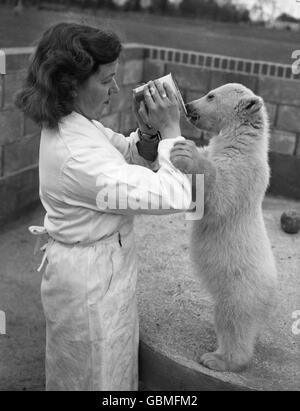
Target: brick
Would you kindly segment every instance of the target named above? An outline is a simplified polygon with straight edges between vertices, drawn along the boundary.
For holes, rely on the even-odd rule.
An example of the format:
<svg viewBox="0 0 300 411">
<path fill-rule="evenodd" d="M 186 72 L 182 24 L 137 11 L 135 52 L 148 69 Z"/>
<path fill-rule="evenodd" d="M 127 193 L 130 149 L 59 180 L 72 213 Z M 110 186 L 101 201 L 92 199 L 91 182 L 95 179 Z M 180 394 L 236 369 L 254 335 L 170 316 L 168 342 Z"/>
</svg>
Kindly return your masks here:
<svg viewBox="0 0 300 411">
<path fill-rule="evenodd" d="M 16 193 L 16 200 L 18 205 L 22 205 L 22 208 L 27 206 L 39 200 L 39 185 L 31 187 L 27 187 L 23 189 Z"/>
<path fill-rule="evenodd" d="M 190 67 L 182 65 L 174 64 L 166 64 L 166 72 L 167 74 L 171 72 L 174 76 L 180 88 L 190 90 L 200 91 L 204 92 L 208 92 L 210 85 L 210 72 L 211 71 L 196 67 Z"/>
<path fill-rule="evenodd" d="M 230 83 L 238 83 L 242 84 L 254 92 L 258 91 L 257 90 L 257 77 L 249 75 L 244 74 L 227 72 L 217 71 L 212 71 L 211 74 L 211 84 L 210 88 L 213 89 L 217 88 L 225 84 Z"/>
<path fill-rule="evenodd" d="M 262 77 L 264 78 L 259 78 L 258 89 L 258 94 L 262 97 L 269 102 L 300 106 L 300 82 L 298 81 L 270 78 L 266 78 Z"/>
<path fill-rule="evenodd" d="M 276 115 L 277 105 L 275 104 L 270 103 L 266 102 L 265 105 L 268 113 L 270 125 L 272 126 L 275 125 Z"/>
<path fill-rule="evenodd" d="M 13 174 L 4 178 L 0 178 L 0 224 L 5 223 L 9 217 L 17 214 L 15 213 L 38 199 L 39 193 L 39 174 L 38 167 L 35 166 L 18 173 Z"/>
<path fill-rule="evenodd" d="M 9 182 L 2 178 L 1 180 L 0 178 L 0 200 L 1 198 L 0 205 L 0 224 L 3 224 L 5 221 L 5 219 L 9 213 L 13 212 L 16 208 L 17 203 L 16 200 L 16 191 L 10 186 Z"/>
<path fill-rule="evenodd" d="M 295 132 L 299 132 L 300 130 L 300 107 L 284 106 L 279 106 L 279 111 L 277 123 L 277 127 L 280 129 Z"/>
<path fill-rule="evenodd" d="M 161 61 L 156 61 L 146 60 L 144 64 L 144 73 L 143 80 L 146 82 L 162 77 L 165 73 L 165 63 Z"/>
<path fill-rule="evenodd" d="M 31 56 L 34 49 L 29 47 L 27 52 L 22 52 L 22 49 L 13 48 L 11 51 L 5 50 L 6 54 L 6 72 L 9 73 L 13 71 L 16 71 L 24 69 L 28 67 L 30 62 L 30 61 Z"/>
<path fill-rule="evenodd" d="M 10 174 L 16 171 L 37 163 L 38 162 L 39 146 L 39 141 L 40 135 L 39 134 L 35 135 L 27 136 L 11 144 L 4 146 L 4 175 Z"/>
<path fill-rule="evenodd" d="M 39 126 L 33 121 L 28 117 L 26 116 L 24 116 L 24 135 L 28 135 L 40 133 L 41 131 L 41 127 Z"/>
<path fill-rule="evenodd" d="M 23 123 L 22 118 L 22 113 L 17 110 L 6 110 L 0 112 L 0 145 L 4 145 L 12 142 L 21 137 L 23 128 L 22 125 Z"/>
<path fill-rule="evenodd" d="M 137 123 L 134 113 L 131 111 L 127 111 L 129 112 L 123 112 L 121 116 L 121 121 L 120 132 L 126 136 L 130 134 L 130 132 L 131 132 L 137 129 L 138 126 Z"/>
<path fill-rule="evenodd" d="M 271 132 L 270 147 L 270 151 L 273 152 L 293 155 L 295 151 L 296 143 L 296 134 L 294 133 L 290 133 L 285 131 L 277 130 L 272 130 Z"/>
<path fill-rule="evenodd" d="M 4 107 L 9 107 L 14 105 L 14 97 L 16 93 L 16 92 L 20 90 L 24 81 L 26 74 L 26 70 L 23 70 L 14 72 L 5 75 L 4 84 Z"/>
<path fill-rule="evenodd" d="M 114 95 L 111 97 L 110 108 L 110 113 L 114 113 L 119 112 L 125 110 L 129 111 L 132 107 L 132 102 L 133 98 L 132 91 L 133 86 L 123 86 L 122 88 L 121 86 L 119 93 Z"/>
<path fill-rule="evenodd" d="M 19 176 L 19 184 L 16 190 L 19 191 L 25 187 L 36 187 L 39 183 L 39 173 L 38 166 L 37 164 L 33 164 L 24 170 L 19 171 L 21 172 L 14 174 Z"/>
<path fill-rule="evenodd" d="M 126 61 L 133 60 L 143 60 L 145 55 L 145 49 L 141 47 L 127 47 L 125 46 L 123 50 L 121 55 L 121 59 Z"/>
<path fill-rule="evenodd" d="M 131 84 L 135 85 L 139 84 L 143 82 L 143 67 L 144 63 L 143 60 L 131 60 L 126 62 L 124 66 L 124 70 L 123 85 L 127 85 Z"/>
<path fill-rule="evenodd" d="M 101 119 L 101 123 L 106 127 L 111 129 L 116 132 L 119 132 L 120 122 L 120 114 L 118 113 L 114 113 L 116 114 L 111 114 L 107 116 L 102 117 Z"/>
<path fill-rule="evenodd" d="M 296 156 L 292 156 L 278 153 L 273 153 L 271 152 L 269 157 L 270 161 L 271 173 L 271 179 L 270 184 L 269 191 L 272 195 L 283 196 L 287 198 L 292 198 L 296 200 L 300 200 L 300 187 L 299 183 L 300 167 L 300 158 Z"/>
<path fill-rule="evenodd" d="M 1 178 L 0 179 L 0 186 L 4 184 L 5 185 L 10 188 L 16 192 L 19 191 L 25 187 L 35 185 L 38 183 L 39 179 L 39 173 L 38 166 L 37 164 L 28 167 L 20 171 Z"/>
</svg>

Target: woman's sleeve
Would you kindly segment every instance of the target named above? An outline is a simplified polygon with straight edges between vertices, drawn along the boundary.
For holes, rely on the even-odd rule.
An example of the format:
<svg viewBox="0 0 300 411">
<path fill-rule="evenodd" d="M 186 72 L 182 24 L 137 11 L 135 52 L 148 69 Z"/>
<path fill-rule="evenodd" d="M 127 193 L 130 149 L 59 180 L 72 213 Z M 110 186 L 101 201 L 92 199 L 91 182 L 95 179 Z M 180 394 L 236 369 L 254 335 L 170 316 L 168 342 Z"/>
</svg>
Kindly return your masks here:
<svg viewBox="0 0 300 411">
<path fill-rule="evenodd" d="M 176 140 L 184 139 L 182 136 L 177 138 L 160 141 L 158 149 L 158 160 L 160 167 L 156 173 L 142 166 L 128 164 L 123 157 L 108 148 L 82 149 L 69 158 L 62 170 L 61 176 L 65 202 L 74 205 L 92 209 L 103 212 L 119 214 L 166 214 L 188 210 L 191 206 L 192 196 L 190 179 L 173 166 L 169 158 L 170 150 Z"/>
<path fill-rule="evenodd" d="M 152 162 L 145 159 L 139 154 L 136 143 L 139 141 L 139 137 L 137 131 L 131 133 L 129 137 L 125 137 L 124 135 L 115 132 L 109 128 L 105 128 L 106 134 L 108 138 L 112 145 L 120 151 L 124 157 L 127 163 L 132 164 L 141 165 L 141 166 L 149 168 L 153 170 L 157 170 L 157 161 Z"/>
</svg>

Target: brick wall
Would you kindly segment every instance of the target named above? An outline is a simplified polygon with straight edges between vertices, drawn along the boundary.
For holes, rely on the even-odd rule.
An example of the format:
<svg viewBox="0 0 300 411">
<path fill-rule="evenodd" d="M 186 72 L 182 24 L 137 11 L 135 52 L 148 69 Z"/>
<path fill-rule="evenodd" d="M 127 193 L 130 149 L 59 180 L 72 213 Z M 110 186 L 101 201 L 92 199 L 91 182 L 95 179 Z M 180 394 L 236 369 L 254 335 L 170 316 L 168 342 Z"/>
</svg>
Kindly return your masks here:
<svg viewBox="0 0 300 411">
<path fill-rule="evenodd" d="M 237 59 L 228 57 L 132 44 L 126 46 L 120 64 L 117 77 L 120 91 L 104 114 L 103 124 L 126 134 L 136 127 L 131 105 L 132 88 L 143 82 L 172 72 L 175 76 L 186 101 L 191 101 L 201 96 L 211 89 L 228 82 L 238 82 L 243 83 L 265 99 L 270 116 L 272 131 L 270 160 L 272 172 L 271 192 L 300 199 L 300 82 L 298 77 L 293 76 L 290 66 L 279 64 Z M 40 130 L 35 124 L 16 109 L 13 104 L 13 96 L 20 86 L 25 75 L 29 57 L 33 50 L 32 48 L 17 48 L 15 49 L 6 49 L 6 75 L 0 74 L 0 224 L 38 199 L 38 157 Z M 207 132 L 198 130 L 182 119 L 183 135 L 196 140 L 198 145 L 205 144 L 207 140 Z"/>
<path fill-rule="evenodd" d="M 144 81 L 173 72 L 186 102 L 199 98 L 210 90 L 230 82 L 241 83 L 250 88 L 257 94 L 264 98 L 269 115 L 271 129 L 270 152 L 270 161 L 272 172 L 270 191 L 274 194 L 300 199 L 300 76 L 292 73 L 291 66 L 269 62 L 245 60 L 223 56 L 177 50 L 166 48 L 143 46 L 145 48 Z M 207 132 L 199 130 L 184 120 L 182 126 L 183 135 L 192 138 L 200 144 L 207 144 Z"/>
<path fill-rule="evenodd" d="M 34 52 L 32 48 L 16 48 L 14 49 L 5 49 L 6 61 L 6 75 L 0 74 L 0 225 L 21 213 L 26 207 L 39 200 L 38 191 L 39 180 L 38 173 L 38 160 L 40 129 L 29 119 L 24 116 L 13 104 L 14 95 L 21 85 L 25 75 L 30 55 Z M 128 133 L 137 126 L 132 111 L 132 88 L 143 81 L 144 62 L 143 64 L 144 50 L 139 47 L 125 47 L 118 71 L 117 79 L 120 89 L 119 97 L 114 97 L 112 103 L 104 114 L 103 124 L 116 130 Z"/>
<path fill-rule="evenodd" d="M 20 86 L 24 77 L 28 63 L 29 54 L 33 50 L 26 48 L 4 50 L 6 53 L 6 75 L 0 74 L 0 224 L 4 222 L 7 218 L 15 214 L 38 199 L 38 167 L 37 169 L 40 131 L 38 127 L 13 106 L 13 96 Z"/>
</svg>

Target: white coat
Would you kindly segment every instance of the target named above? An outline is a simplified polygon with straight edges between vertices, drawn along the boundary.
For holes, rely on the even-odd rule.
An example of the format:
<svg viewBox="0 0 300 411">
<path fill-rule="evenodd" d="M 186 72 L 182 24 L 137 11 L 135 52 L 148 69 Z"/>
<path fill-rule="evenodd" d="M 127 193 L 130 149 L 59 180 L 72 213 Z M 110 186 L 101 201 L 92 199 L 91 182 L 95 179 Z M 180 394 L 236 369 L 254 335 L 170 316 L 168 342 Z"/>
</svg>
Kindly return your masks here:
<svg viewBox="0 0 300 411">
<path fill-rule="evenodd" d="M 169 159 L 169 152 L 175 141 L 182 138 L 164 140 L 159 143 L 157 163 L 151 164 L 139 156 L 136 146 L 139 134 L 133 133 L 127 138 L 105 127 L 97 121 L 91 121 L 74 111 L 60 122 L 58 130 L 42 129 L 39 166 L 40 178 L 40 197 L 46 212 L 44 226 L 50 237 L 45 253 L 48 263 L 41 285 L 42 302 L 46 320 L 46 390 L 138 390 L 138 318 L 135 293 L 137 273 L 133 228 L 133 217 L 137 214 L 163 214 L 187 210 L 191 203 L 191 186 L 188 178 L 173 166 Z"/>
</svg>

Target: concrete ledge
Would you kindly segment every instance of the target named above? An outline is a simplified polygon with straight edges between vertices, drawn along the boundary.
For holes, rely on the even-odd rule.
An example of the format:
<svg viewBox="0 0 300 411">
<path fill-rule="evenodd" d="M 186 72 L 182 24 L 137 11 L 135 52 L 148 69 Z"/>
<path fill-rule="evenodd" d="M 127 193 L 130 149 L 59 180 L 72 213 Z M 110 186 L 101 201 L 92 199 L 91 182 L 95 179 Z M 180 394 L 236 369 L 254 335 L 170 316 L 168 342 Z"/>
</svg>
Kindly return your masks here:
<svg viewBox="0 0 300 411">
<path fill-rule="evenodd" d="M 139 360 L 140 364 L 139 377 L 143 384 L 143 390 L 156 391 L 249 391 L 249 388 L 238 384 L 222 381 L 222 379 L 211 376 L 209 371 L 200 365 L 192 361 L 189 361 L 180 356 L 176 356 L 172 357 L 161 353 L 154 348 L 149 346 L 141 340 L 140 343 L 140 349 Z"/>
</svg>

